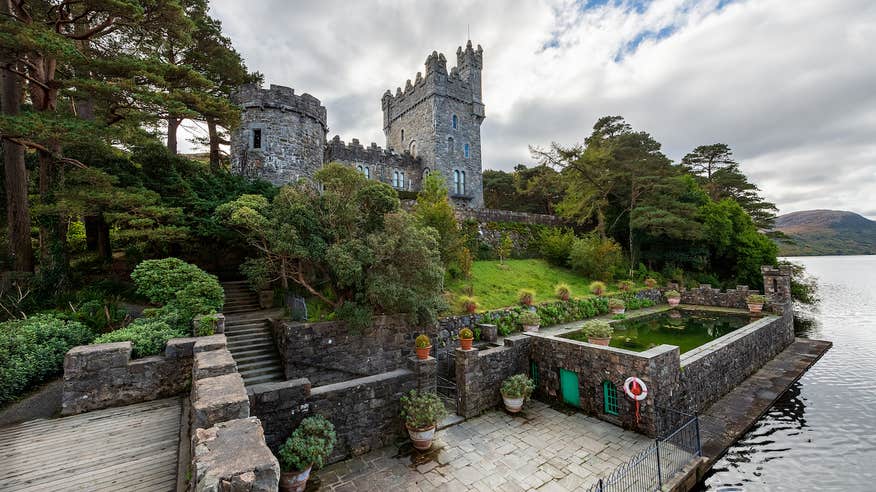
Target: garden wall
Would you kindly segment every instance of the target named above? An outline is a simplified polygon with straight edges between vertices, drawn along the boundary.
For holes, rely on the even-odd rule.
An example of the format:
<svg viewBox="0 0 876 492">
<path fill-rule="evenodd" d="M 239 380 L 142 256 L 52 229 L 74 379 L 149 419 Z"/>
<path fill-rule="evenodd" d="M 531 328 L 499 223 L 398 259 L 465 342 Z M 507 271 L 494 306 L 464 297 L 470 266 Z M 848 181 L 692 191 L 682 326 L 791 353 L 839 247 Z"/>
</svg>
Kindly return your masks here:
<svg viewBox="0 0 876 492">
<path fill-rule="evenodd" d="M 434 390 L 436 359 L 419 360 L 411 358 L 406 360 L 407 367 L 360 378 L 313 388 L 307 378 L 254 385 L 247 388 L 250 404 L 251 415 L 259 418 L 264 426 L 266 440 L 271 449 L 277 450 L 303 418 L 317 413 L 334 423 L 338 440 L 329 462 L 336 462 L 350 456 L 356 456 L 392 443 L 404 430 L 400 416 L 399 398 L 411 389 Z"/>
<path fill-rule="evenodd" d="M 131 360 L 132 342 L 121 342 L 73 347 L 65 356 L 62 398 L 62 415 L 68 415 L 115 406 L 126 405 L 175 395 L 184 392 L 190 380 L 194 354 L 226 347 L 226 339 L 223 334 L 205 337 L 172 339 L 168 342 L 163 356 L 155 356 Z"/>
<path fill-rule="evenodd" d="M 531 338 L 521 335 L 506 337 L 503 346 L 482 350 L 473 349 L 469 350 L 455 349 L 455 365 L 457 388 L 457 413 L 466 418 L 474 417 L 500 404 L 502 400 L 498 389 L 506 378 L 512 375 L 522 373 L 529 374 L 529 363 Z"/>
<path fill-rule="evenodd" d="M 496 209 L 486 209 L 456 208 L 457 219 L 461 221 L 468 219 L 476 220 L 479 222 L 514 222 L 530 224 L 557 225 L 563 225 L 565 222 L 560 217 L 553 215 L 528 213 Z"/>
</svg>

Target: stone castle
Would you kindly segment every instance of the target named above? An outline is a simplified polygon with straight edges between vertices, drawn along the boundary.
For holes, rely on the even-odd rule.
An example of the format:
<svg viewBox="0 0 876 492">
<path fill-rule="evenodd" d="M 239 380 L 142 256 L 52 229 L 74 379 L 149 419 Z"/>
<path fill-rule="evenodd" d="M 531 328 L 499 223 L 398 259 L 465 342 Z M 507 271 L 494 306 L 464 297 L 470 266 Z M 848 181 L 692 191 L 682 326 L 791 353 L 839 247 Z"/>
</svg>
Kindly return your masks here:
<svg viewBox="0 0 876 492">
<path fill-rule="evenodd" d="M 386 149 L 373 144 L 365 148 L 354 138 L 348 145 L 337 136 L 327 142 L 327 112 L 318 99 L 306 93 L 297 96 L 292 88 L 272 85 L 267 90 L 255 85 L 242 86 L 234 95 L 232 100 L 242 108 L 242 124 L 231 136 L 231 160 L 233 172 L 253 177 L 260 177 L 278 185 L 313 176 L 325 163 L 337 161 L 355 167 L 367 177 L 387 183 L 399 190 L 418 191 L 424 175 L 437 170 L 445 177 L 450 195 L 457 207 L 483 208 L 482 164 L 480 127 L 485 117 L 481 78 L 483 51 L 480 45 L 475 50 L 470 40 L 465 47 L 457 49 L 457 65 L 448 72 L 445 55 L 434 52 L 425 59 L 425 74 L 417 73 L 414 82 L 407 81 L 404 88 L 397 88 L 395 94 L 387 90 L 381 99 Z"/>
</svg>

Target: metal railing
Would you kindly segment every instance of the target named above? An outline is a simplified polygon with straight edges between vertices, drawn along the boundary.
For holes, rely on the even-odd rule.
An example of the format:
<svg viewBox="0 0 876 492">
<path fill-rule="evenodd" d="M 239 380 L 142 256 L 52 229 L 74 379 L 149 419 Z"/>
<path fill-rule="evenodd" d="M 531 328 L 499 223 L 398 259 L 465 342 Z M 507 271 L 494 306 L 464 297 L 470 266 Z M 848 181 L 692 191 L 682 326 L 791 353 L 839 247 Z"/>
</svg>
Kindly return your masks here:
<svg viewBox="0 0 876 492">
<path fill-rule="evenodd" d="M 656 440 L 627 462 L 619 466 L 609 476 L 602 478 L 589 488 L 589 492 L 657 492 L 688 464 L 702 454 L 700 438 L 698 417 L 668 409 L 658 409 L 658 418 L 659 428 L 670 432 L 664 434 L 660 433 Z M 673 429 L 667 425 L 676 421 L 681 423 Z"/>
</svg>

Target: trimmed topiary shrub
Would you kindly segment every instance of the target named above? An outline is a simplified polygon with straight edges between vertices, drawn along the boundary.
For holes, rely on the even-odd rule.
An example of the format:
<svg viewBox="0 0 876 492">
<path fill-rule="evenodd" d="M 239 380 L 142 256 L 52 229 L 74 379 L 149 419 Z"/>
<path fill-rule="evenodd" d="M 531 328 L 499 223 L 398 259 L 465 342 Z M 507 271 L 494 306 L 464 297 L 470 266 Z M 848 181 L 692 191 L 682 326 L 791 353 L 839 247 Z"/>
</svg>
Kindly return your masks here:
<svg viewBox="0 0 876 492">
<path fill-rule="evenodd" d="M 62 372 L 64 356 L 69 349 L 75 346 L 88 343 L 95 335 L 83 324 L 76 321 L 69 321 L 52 314 L 40 314 L 24 320 L 7 321 L 0 324 L 0 391 L 0 404 L 13 400 L 37 385 Z"/>
<path fill-rule="evenodd" d="M 323 417 L 318 415 L 305 418 L 279 450 L 278 455 L 282 470 L 288 472 L 301 471 L 312 465 L 316 469 L 321 468 L 332 451 L 337 440 L 335 429 L 332 423 Z"/>
<path fill-rule="evenodd" d="M 186 336 L 186 334 L 175 328 L 160 318 L 140 318 L 125 327 L 103 335 L 94 340 L 95 344 L 128 341 L 132 341 L 132 357 L 137 358 L 161 354 L 164 349 L 167 341 L 173 338 Z"/>
</svg>

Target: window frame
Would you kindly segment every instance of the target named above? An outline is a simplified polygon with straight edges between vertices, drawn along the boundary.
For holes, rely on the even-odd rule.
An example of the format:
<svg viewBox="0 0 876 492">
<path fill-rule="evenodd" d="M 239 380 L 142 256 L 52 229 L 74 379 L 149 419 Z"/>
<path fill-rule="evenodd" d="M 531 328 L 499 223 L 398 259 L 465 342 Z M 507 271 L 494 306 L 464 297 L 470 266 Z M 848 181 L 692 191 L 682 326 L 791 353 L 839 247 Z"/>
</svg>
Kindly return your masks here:
<svg viewBox="0 0 876 492">
<path fill-rule="evenodd" d="M 611 381 L 605 380 L 602 382 L 603 398 L 603 412 L 608 415 L 619 416 L 620 414 L 620 410 L 617 385 L 616 387 Z"/>
</svg>

